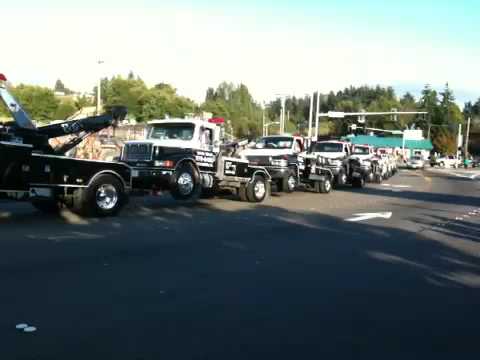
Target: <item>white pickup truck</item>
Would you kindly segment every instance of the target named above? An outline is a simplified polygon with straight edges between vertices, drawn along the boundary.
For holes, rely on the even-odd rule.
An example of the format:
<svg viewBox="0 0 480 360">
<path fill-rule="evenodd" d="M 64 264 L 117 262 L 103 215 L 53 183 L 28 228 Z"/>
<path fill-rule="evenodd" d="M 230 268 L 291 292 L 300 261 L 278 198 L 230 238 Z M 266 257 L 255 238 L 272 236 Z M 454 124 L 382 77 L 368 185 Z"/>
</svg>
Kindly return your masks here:
<svg viewBox="0 0 480 360">
<path fill-rule="evenodd" d="M 436 161 L 434 165 L 438 165 L 442 168 L 449 168 L 449 167 L 453 168 L 457 168 L 461 165 L 461 161 L 454 155 L 447 155 L 449 156 L 445 156 L 437 158 Z"/>
</svg>

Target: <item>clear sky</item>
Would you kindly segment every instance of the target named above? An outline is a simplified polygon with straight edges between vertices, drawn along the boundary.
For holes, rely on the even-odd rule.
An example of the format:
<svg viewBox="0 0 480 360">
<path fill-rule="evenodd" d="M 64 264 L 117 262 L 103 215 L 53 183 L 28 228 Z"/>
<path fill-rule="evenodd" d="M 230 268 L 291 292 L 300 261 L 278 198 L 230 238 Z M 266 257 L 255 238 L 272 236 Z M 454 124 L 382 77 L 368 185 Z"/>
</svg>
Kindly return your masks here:
<svg viewBox="0 0 480 360">
<path fill-rule="evenodd" d="M 23 82 L 52 86 L 58 77 L 71 89 L 90 91 L 99 75 L 127 74 L 130 70 L 139 75 L 150 85 L 160 82 L 171 82 L 181 94 L 201 102 L 208 86 L 215 86 L 223 80 L 247 84 L 256 100 L 269 100 L 279 93 L 303 95 L 317 89 L 322 91 L 337 90 L 350 85 L 391 85 L 402 91 L 418 92 L 427 82 L 438 88 L 449 82 L 459 101 L 476 100 L 480 95 L 480 55 L 478 21 L 480 17 L 480 0 L 405 0 L 399 1 L 355 0 L 255 0 L 227 1 L 211 0 L 137 1 L 107 0 L 20 0 L 12 1 L 0 0 L 2 20 L 2 43 L 0 69 L 15 83 Z M 100 59 L 106 62 L 100 66 L 95 63 Z"/>
</svg>

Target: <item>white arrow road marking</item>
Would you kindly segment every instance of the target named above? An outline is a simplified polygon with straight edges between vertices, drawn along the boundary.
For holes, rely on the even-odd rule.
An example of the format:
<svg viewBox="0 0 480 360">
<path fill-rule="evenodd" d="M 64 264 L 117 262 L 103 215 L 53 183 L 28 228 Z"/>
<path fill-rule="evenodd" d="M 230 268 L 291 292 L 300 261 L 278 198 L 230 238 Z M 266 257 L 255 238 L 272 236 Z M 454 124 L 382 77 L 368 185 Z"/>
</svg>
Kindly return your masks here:
<svg viewBox="0 0 480 360">
<path fill-rule="evenodd" d="M 346 219 L 346 221 L 353 222 L 355 222 L 367 220 L 377 218 L 390 219 L 392 216 L 392 212 L 380 212 L 376 213 L 362 213 L 352 214 L 356 217 L 352 218 Z"/>
</svg>

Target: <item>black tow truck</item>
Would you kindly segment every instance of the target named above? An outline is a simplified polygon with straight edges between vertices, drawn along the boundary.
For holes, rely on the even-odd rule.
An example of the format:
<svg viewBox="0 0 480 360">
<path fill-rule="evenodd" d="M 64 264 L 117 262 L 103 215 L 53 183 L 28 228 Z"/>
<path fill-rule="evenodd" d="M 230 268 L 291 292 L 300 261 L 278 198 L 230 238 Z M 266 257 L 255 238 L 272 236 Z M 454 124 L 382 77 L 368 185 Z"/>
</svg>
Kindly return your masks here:
<svg viewBox="0 0 480 360">
<path fill-rule="evenodd" d="M 26 112 L 7 89 L 5 76 L 0 73 L 0 98 L 14 120 L 0 125 L 0 198 L 29 201 L 38 209 L 44 212 L 55 212 L 65 205 L 83 215 L 104 216 L 116 214 L 126 202 L 131 186 L 131 172 L 129 167 L 121 163 L 77 159 L 66 156 L 66 153 L 92 134 L 117 123 L 125 117 L 127 109 L 119 107 L 104 115 L 88 117 L 74 121 L 67 121 L 47 126 L 37 127 Z M 54 149 L 49 143 L 50 139 L 66 136 L 70 134 L 70 139 Z"/>
<path fill-rule="evenodd" d="M 291 193 L 300 185 L 315 192 L 328 193 L 332 190 L 333 175 L 331 171 L 321 164 L 321 159 L 317 156 L 306 151 L 305 139 L 300 136 L 282 134 L 262 137 L 254 146 L 241 152 L 241 156 L 245 158 L 252 164 L 264 166 L 272 177 L 272 182 L 275 183 L 277 191 Z"/>
<path fill-rule="evenodd" d="M 207 197 L 211 196 L 219 191 L 226 189 L 235 191 L 243 201 L 256 202 L 262 202 L 269 196 L 271 178 L 269 173 L 264 167 L 251 165 L 248 161 L 237 156 L 239 146 L 237 142 L 229 143 L 223 142 L 223 118 L 217 118 L 205 119 L 197 118 L 179 119 L 156 120 L 150 121 L 146 139 L 139 141 L 130 141 L 125 143 L 119 160 L 130 166 L 132 170 L 132 185 L 136 192 L 153 193 L 168 191 L 177 200 L 197 200 L 200 196 Z"/>
</svg>

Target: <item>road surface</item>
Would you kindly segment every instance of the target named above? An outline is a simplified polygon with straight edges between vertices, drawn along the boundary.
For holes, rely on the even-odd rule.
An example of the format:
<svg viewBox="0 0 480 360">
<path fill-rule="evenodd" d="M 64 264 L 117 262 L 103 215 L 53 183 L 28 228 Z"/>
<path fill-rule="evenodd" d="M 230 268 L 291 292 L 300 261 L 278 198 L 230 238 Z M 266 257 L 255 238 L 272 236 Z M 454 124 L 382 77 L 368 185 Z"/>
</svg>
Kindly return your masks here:
<svg viewBox="0 0 480 360">
<path fill-rule="evenodd" d="M 475 172 L 460 170 L 430 170 L 426 171 L 403 171 L 381 185 L 370 184 L 363 190 L 345 188 L 327 195 L 304 192 L 277 195 L 260 205 L 239 202 L 230 197 L 203 200 L 195 206 L 183 206 L 166 197 L 133 199 L 120 217 L 106 219 L 82 219 L 66 211 L 58 217 L 40 214 L 28 204 L 0 202 L 0 359 L 70 359 L 170 359 L 402 359 L 411 358 L 460 359 L 477 357 L 480 325 L 480 181 Z M 375 217 L 359 221 L 345 221 L 361 214 L 390 213 L 391 217 Z M 37 328 L 32 334 L 14 329 L 18 323 L 26 323 Z"/>
</svg>

